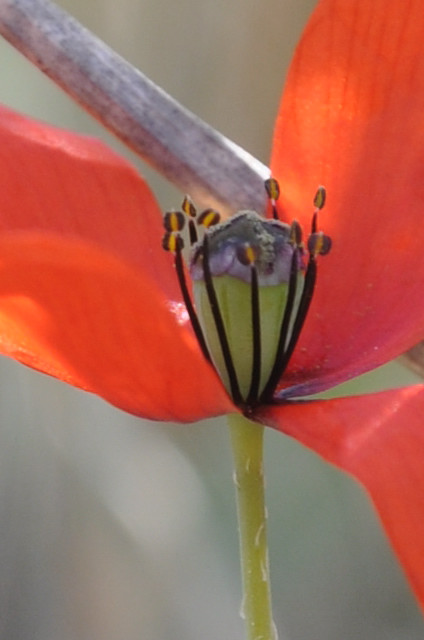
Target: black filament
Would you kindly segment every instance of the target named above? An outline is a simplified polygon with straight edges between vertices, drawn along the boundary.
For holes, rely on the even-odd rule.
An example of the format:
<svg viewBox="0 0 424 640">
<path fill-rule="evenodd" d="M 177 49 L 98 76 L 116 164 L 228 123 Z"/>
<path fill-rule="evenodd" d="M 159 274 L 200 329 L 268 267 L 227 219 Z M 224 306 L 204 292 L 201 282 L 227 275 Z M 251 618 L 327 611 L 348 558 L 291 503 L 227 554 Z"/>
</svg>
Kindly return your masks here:
<svg viewBox="0 0 424 640">
<path fill-rule="evenodd" d="M 260 310 L 258 278 L 256 266 L 252 265 L 251 270 L 251 311 L 252 333 L 253 346 L 252 369 L 251 383 L 248 395 L 245 403 L 250 406 L 257 403 L 261 372 L 261 335 Z"/>
<path fill-rule="evenodd" d="M 237 406 L 243 406 L 243 402 L 235 369 L 222 316 L 220 310 L 210 270 L 209 261 L 209 243 L 207 234 L 205 234 L 202 246 L 203 252 L 203 268 L 205 285 L 220 345 L 229 380 L 231 390 L 231 394 L 234 402 Z"/>
<path fill-rule="evenodd" d="M 286 356 L 286 344 L 293 312 L 297 288 L 298 266 L 299 253 L 297 248 L 295 248 L 292 256 L 286 304 L 280 329 L 279 340 L 274 364 L 267 382 L 261 394 L 261 402 L 265 402 L 272 398 L 277 385 L 288 363 L 288 359 Z"/>
<path fill-rule="evenodd" d="M 202 352 L 207 361 L 211 362 L 209 351 L 195 310 L 193 306 L 186 282 L 181 251 L 179 244 L 177 242 L 177 246 L 175 254 L 175 266 L 180 287 L 184 302 L 195 334 Z"/>
</svg>

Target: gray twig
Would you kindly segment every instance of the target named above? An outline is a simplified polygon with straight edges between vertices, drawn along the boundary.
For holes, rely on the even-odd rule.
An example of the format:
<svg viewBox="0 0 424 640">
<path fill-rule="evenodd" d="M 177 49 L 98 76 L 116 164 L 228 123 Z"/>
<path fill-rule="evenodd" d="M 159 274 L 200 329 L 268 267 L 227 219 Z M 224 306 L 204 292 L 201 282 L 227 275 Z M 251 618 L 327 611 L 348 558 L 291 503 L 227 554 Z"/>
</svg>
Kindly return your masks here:
<svg viewBox="0 0 424 640">
<path fill-rule="evenodd" d="M 119 138 L 182 190 L 190 193 L 199 200 L 214 200 L 221 208 L 248 207 L 261 210 L 264 200 L 263 180 L 268 176 L 268 169 L 256 159 L 184 108 L 65 12 L 47 0 L 0 0 L 0 32 L 6 39 L 35 64 Z"/>
</svg>

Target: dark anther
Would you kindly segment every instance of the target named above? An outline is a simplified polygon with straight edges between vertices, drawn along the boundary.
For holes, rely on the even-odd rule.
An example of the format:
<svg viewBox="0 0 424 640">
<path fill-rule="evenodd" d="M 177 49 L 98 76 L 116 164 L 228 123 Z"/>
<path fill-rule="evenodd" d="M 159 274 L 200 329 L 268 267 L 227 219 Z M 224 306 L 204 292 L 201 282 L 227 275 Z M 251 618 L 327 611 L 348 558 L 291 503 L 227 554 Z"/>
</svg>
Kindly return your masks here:
<svg viewBox="0 0 424 640">
<path fill-rule="evenodd" d="M 277 220 L 279 219 L 276 207 L 276 201 L 278 200 L 280 193 L 279 185 L 277 179 L 271 178 L 264 181 L 265 190 L 272 205 L 273 218 Z"/>
<path fill-rule="evenodd" d="M 318 188 L 313 201 L 314 206 L 319 210 L 320 210 L 324 207 L 326 199 L 326 191 L 324 187 L 320 186 Z"/>
<path fill-rule="evenodd" d="M 331 249 L 332 243 L 331 238 L 321 232 L 317 232 L 310 235 L 307 245 L 309 252 L 315 255 L 324 255 L 328 254 Z"/>
<path fill-rule="evenodd" d="M 302 230 L 299 223 L 297 221 L 293 221 L 290 228 L 290 241 L 294 246 L 298 247 L 301 245 L 302 241 Z"/>
<path fill-rule="evenodd" d="M 274 201 L 278 200 L 280 193 L 279 185 L 277 180 L 273 178 L 270 178 L 264 181 L 264 183 L 265 189 L 270 200 L 274 200 Z"/>
<path fill-rule="evenodd" d="M 317 231 L 317 224 L 318 212 L 324 207 L 326 199 L 326 191 L 324 187 L 320 186 L 317 191 L 315 195 L 313 203 L 316 208 L 313 215 L 312 219 L 311 230 L 311 234 L 315 234 Z"/>
</svg>

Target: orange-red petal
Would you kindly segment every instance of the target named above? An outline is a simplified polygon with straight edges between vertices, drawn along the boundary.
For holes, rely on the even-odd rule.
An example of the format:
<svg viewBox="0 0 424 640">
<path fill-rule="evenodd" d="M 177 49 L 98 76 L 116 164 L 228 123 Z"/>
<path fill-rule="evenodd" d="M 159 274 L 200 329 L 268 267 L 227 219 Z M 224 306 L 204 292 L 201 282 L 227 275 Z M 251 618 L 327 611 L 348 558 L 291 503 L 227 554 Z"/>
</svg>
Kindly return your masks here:
<svg viewBox="0 0 424 640">
<path fill-rule="evenodd" d="M 0 233 L 15 230 L 56 233 L 64 237 L 90 241 L 147 272 L 170 297 L 179 299 L 179 293 L 170 258 L 161 248 L 161 237 L 163 233 L 161 212 L 149 188 L 129 163 L 98 140 L 59 129 L 23 116 L 0 105 Z"/>
<path fill-rule="evenodd" d="M 317 289 L 305 327 L 290 367 L 293 382 L 310 381 L 303 393 L 326 387 L 392 359 L 424 336 L 424 260 L 422 223 L 424 212 L 424 13 L 421 0 L 322 0 L 313 14 L 295 55 L 282 101 L 276 128 L 271 170 L 281 183 L 282 199 L 287 218 L 298 218 L 305 228 L 309 227 L 314 193 L 320 183 L 327 188 L 327 202 L 319 224 L 334 240 L 330 255 L 320 259 Z"/>
<path fill-rule="evenodd" d="M 264 423 L 292 436 L 321 455 L 327 460 L 356 477 L 367 489 L 379 513 L 386 531 L 420 601 L 424 607 L 424 434 L 423 424 L 424 404 L 424 385 L 417 385 L 409 388 L 361 396 L 266 408 L 261 411 L 260 418 Z"/>
<path fill-rule="evenodd" d="M 187 328 L 183 310 L 169 302 L 152 278 L 133 266 L 95 246 L 57 236 L 18 232 L 0 237 L 0 350 L 24 363 L 97 394 L 126 411 L 152 419 L 190 421 L 235 410 L 212 368 L 204 360 L 191 329 Z"/>
<path fill-rule="evenodd" d="M 0 106 L 0 173 L 3 185 L 0 191 L 0 350 L 33 367 L 98 394 L 127 411 L 155 419 L 188 421 L 232 410 L 232 405 L 214 373 L 204 361 L 189 325 L 183 318 L 180 295 L 170 255 L 161 249 L 162 216 L 149 188 L 129 164 L 99 141 L 60 130 L 24 117 Z"/>
</svg>

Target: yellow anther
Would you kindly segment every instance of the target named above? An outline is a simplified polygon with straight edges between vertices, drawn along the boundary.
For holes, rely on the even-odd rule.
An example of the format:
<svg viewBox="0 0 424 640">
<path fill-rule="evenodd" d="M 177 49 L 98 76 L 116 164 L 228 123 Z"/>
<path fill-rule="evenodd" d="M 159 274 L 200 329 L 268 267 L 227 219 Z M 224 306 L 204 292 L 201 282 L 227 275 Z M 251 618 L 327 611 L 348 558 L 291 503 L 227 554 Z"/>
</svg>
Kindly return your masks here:
<svg viewBox="0 0 424 640">
<path fill-rule="evenodd" d="M 247 246 L 245 249 L 245 253 L 248 263 L 253 264 L 255 261 L 256 255 L 255 257 L 255 252 L 252 246 Z"/>
<path fill-rule="evenodd" d="M 178 234 L 167 232 L 164 236 L 162 240 L 162 248 L 173 253 L 174 253 L 178 250 L 182 249 L 184 245 L 183 240 Z"/>
<path fill-rule="evenodd" d="M 251 244 L 246 244 L 241 246 L 237 247 L 237 257 L 240 262 L 244 265 L 252 265 L 255 263 L 257 256 L 257 251 Z"/>
<path fill-rule="evenodd" d="M 214 225 L 218 224 L 220 221 L 220 214 L 215 210 L 210 208 L 205 210 L 199 215 L 198 219 L 198 223 L 202 225 L 207 228 Z"/>
<path fill-rule="evenodd" d="M 182 203 L 182 209 L 184 213 L 190 217 L 195 217 L 197 212 L 193 202 L 190 197 L 186 195 Z"/>
<path fill-rule="evenodd" d="M 164 226 L 167 232 L 174 232 L 181 231 L 185 224 L 185 218 L 182 212 L 176 211 L 170 211 L 165 214 L 164 219 Z"/>
</svg>

